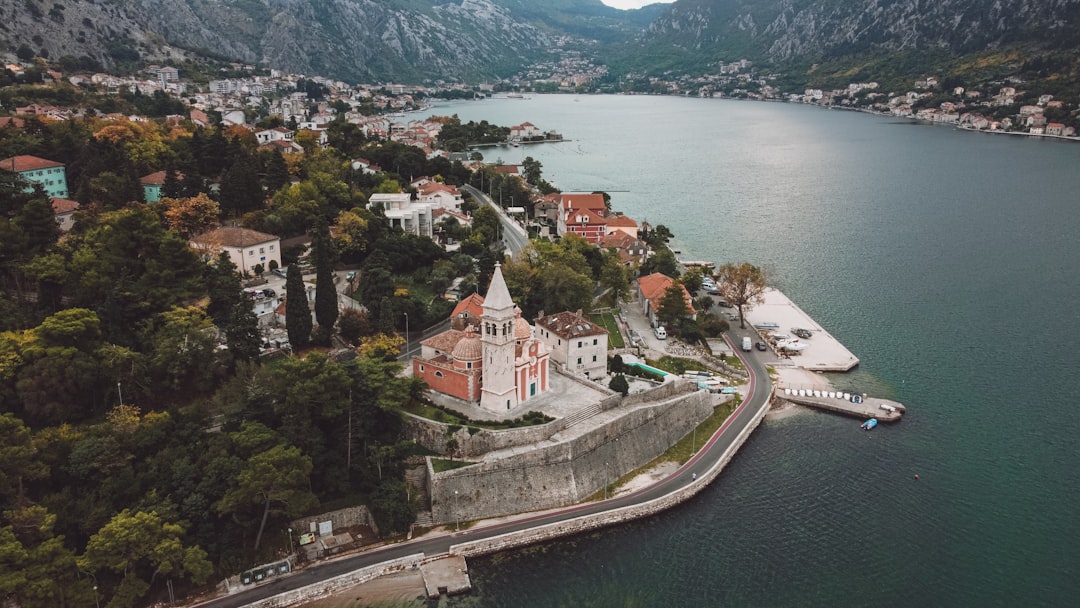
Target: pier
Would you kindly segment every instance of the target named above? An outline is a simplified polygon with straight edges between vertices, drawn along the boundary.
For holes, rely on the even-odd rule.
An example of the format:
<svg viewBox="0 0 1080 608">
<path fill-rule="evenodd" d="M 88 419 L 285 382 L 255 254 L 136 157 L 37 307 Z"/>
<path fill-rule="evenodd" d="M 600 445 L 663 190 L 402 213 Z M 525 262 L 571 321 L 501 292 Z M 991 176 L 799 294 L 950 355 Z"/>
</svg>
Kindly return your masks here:
<svg viewBox="0 0 1080 608">
<path fill-rule="evenodd" d="M 862 419 L 875 418 L 880 422 L 898 422 L 906 411 L 905 406 L 898 402 L 886 399 L 859 395 L 860 399 L 858 403 L 843 398 L 842 394 L 838 398 L 836 392 L 815 390 L 810 391 L 786 388 L 782 389 L 778 388 L 775 393 L 776 397 L 793 403 Z"/>
</svg>

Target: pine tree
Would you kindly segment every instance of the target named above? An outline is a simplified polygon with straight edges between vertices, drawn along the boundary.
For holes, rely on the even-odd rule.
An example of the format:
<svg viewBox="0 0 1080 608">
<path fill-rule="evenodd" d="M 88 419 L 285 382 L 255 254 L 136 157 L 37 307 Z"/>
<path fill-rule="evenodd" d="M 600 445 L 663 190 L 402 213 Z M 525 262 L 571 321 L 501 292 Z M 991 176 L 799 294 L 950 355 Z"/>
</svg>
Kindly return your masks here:
<svg viewBox="0 0 1080 608">
<path fill-rule="evenodd" d="M 325 218 L 320 217 L 317 221 L 313 237 L 313 254 L 316 273 L 315 315 L 320 328 L 329 333 L 335 325 L 338 315 L 338 295 L 333 279 L 333 267 L 335 260 L 334 246 L 330 236 L 329 228 Z"/>
<path fill-rule="evenodd" d="M 266 190 L 271 193 L 276 192 L 286 185 L 290 184 L 290 177 L 286 163 L 282 154 L 275 150 L 267 159 L 265 171 L 265 182 Z"/>
<path fill-rule="evenodd" d="M 180 175 L 171 167 L 166 169 L 165 176 L 161 192 L 161 197 L 174 198 L 179 198 L 183 197 L 183 186 Z"/>
<path fill-rule="evenodd" d="M 258 178 L 255 160 L 251 157 L 245 155 L 236 160 L 231 167 L 222 177 L 220 189 L 220 201 L 223 211 L 238 216 L 242 215 L 247 212 L 256 210 L 264 206 L 264 197 L 261 183 Z"/>
<path fill-rule="evenodd" d="M 313 325 L 311 317 L 311 312 L 307 301 L 305 285 L 302 278 L 300 268 L 294 264 L 289 270 L 286 277 L 286 326 L 290 344 L 295 351 L 304 347 L 309 343 Z"/>
</svg>

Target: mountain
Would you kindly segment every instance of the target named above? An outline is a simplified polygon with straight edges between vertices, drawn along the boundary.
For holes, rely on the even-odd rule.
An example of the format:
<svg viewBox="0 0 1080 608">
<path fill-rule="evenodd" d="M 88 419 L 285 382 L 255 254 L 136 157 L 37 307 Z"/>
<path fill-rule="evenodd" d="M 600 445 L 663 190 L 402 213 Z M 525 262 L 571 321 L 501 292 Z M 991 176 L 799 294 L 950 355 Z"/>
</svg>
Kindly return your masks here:
<svg viewBox="0 0 1080 608">
<path fill-rule="evenodd" d="M 111 67 L 138 59 L 157 62 L 196 54 L 352 81 L 478 80 L 512 75 L 526 65 L 550 57 L 568 42 L 597 56 L 617 73 L 704 72 L 715 62 L 749 59 L 786 69 L 831 61 L 840 68 L 872 60 L 886 64 L 900 54 L 923 53 L 953 57 L 1012 48 L 1012 56 L 1040 55 L 1051 51 L 1066 55 L 1080 49 L 1080 0 L 687 0 L 630 11 L 611 9 L 597 0 L 0 0 L 0 43 L 11 52 L 27 55 L 86 57 Z M 922 54 L 908 63 L 923 61 Z"/>
<path fill-rule="evenodd" d="M 1040 48 L 1076 49 L 1080 44 L 1080 31 L 1076 26 L 1080 12 L 1080 0 L 678 0 L 648 26 L 632 48 L 639 65 L 648 65 L 648 57 L 659 57 L 662 67 L 747 58 L 779 64 L 803 61 L 817 61 L 847 56 L 918 51 L 939 51 L 956 55 L 1020 45 L 1033 45 Z"/>
</svg>

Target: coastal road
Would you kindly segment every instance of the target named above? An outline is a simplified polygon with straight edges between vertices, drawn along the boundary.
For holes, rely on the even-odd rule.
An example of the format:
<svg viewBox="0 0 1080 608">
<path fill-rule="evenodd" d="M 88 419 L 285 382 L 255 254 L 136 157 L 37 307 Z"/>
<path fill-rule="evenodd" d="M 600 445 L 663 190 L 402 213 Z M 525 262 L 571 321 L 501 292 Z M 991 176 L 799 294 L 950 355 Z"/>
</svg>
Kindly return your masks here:
<svg viewBox="0 0 1080 608">
<path fill-rule="evenodd" d="M 503 239 L 513 258 L 528 245 L 528 236 L 527 231 L 505 213 L 503 209 L 477 188 L 467 184 L 460 187 L 481 203 L 489 205 L 498 213 L 503 229 Z"/>
<path fill-rule="evenodd" d="M 268 597 L 385 561 L 422 553 L 429 556 L 447 553 L 452 545 L 473 541 L 569 520 L 585 515 L 601 513 L 654 500 L 693 483 L 704 483 L 704 479 L 693 480 L 694 474 L 701 474 L 713 467 L 761 409 L 768 406 L 767 401 L 771 391 L 771 384 L 764 364 L 757 352 L 743 353 L 734 345 L 739 336 L 733 332 L 727 338 L 732 348 L 743 361 L 750 373 L 747 397 L 743 403 L 707 441 L 700 451 L 674 473 L 646 488 L 602 501 L 592 502 L 538 515 L 524 515 L 518 519 L 447 534 L 427 536 L 320 564 L 239 593 L 203 603 L 197 606 L 219 608 L 237 608 Z"/>
</svg>

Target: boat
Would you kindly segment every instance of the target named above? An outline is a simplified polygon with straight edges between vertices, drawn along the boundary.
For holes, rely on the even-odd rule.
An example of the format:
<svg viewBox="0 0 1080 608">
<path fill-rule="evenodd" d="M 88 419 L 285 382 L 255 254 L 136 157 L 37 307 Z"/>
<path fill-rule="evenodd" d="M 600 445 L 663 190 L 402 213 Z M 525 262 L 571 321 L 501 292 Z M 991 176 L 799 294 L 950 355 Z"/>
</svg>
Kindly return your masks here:
<svg viewBox="0 0 1080 608">
<path fill-rule="evenodd" d="M 877 426 L 878 422 L 877 418 L 870 418 L 861 425 L 861 428 L 865 430 L 870 430 Z"/>
</svg>

